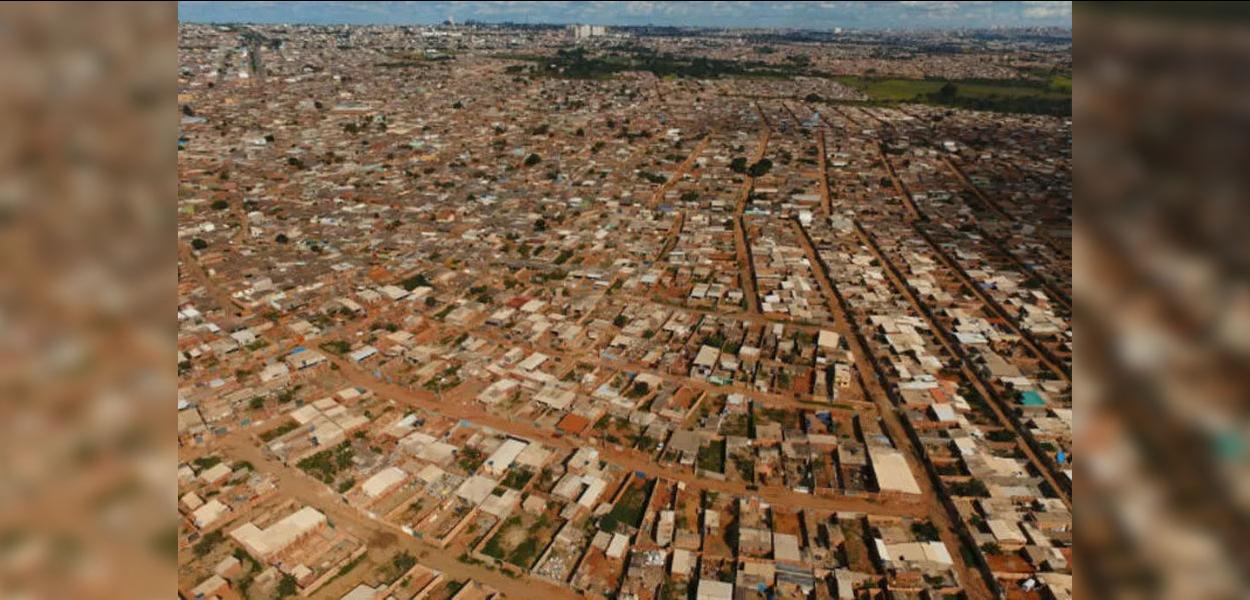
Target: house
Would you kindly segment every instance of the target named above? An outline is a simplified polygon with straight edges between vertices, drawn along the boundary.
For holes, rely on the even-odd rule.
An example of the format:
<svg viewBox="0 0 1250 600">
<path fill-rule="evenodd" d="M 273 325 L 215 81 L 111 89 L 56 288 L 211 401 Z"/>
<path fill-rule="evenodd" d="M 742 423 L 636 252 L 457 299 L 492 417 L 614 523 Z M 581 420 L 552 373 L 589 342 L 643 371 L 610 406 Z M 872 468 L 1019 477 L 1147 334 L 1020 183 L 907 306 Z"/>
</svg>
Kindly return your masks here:
<svg viewBox="0 0 1250 600">
<path fill-rule="evenodd" d="M 566 410 L 573 402 L 576 398 L 576 394 L 573 390 L 565 389 L 553 384 L 545 385 L 534 397 L 534 400 L 551 408 L 558 411 Z"/>
<path fill-rule="evenodd" d="M 383 589 L 371 587 L 362 583 L 355 588 L 340 598 L 343 600 L 375 600 L 381 596 Z"/>
<path fill-rule="evenodd" d="M 401 287 L 393 285 L 388 285 L 381 288 L 380 289 L 381 294 L 385 296 L 392 301 L 397 301 L 407 297 L 411 294 Z"/>
<path fill-rule="evenodd" d="M 499 476 L 503 475 L 510 467 L 516 459 L 527 447 L 528 443 L 517 439 L 509 438 L 487 458 L 483 466 L 486 473 L 490 475 Z"/>
<path fill-rule="evenodd" d="M 263 529 L 258 528 L 255 524 L 249 522 L 231 531 L 228 535 L 242 546 L 253 556 L 265 561 L 279 554 L 292 545 L 326 526 L 328 522 L 325 515 L 312 507 L 305 507 L 297 511 Z"/>
<path fill-rule="evenodd" d="M 198 508 L 192 514 L 192 520 L 197 528 L 203 529 L 212 525 L 230 512 L 230 508 L 218 500 L 214 498 Z"/>
<path fill-rule="evenodd" d="M 920 494 L 921 491 L 902 453 L 893 448 L 885 447 L 869 446 L 869 455 L 880 491 L 899 492 L 910 494 Z"/>
<path fill-rule="evenodd" d="M 835 332 L 824 330 L 820 330 L 818 338 L 818 346 L 823 349 L 830 351 L 835 351 L 839 347 L 840 341 L 840 335 Z"/>
<path fill-rule="evenodd" d="M 533 371 L 546 362 L 549 358 L 548 356 L 540 352 L 535 352 L 520 363 L 518 367 L 523 370 L 528 372 Z"/>
<path fill-rule="evenodd" d="M 260 381 L 263 383 L 269 383 L 283 378 L 288 376 L 290 372 L 289 368 L 286 364 L 280 363 L 272 363 L 264 367 L 259 374 Z"/>
<path fill-rule="evenodd" d="M 358 363 L 362 362 L 365 360 L 378 354 L 378 350 L 371 345 L 367 345 L 353 351 L 348 355 L 351 360 Z"/>
<path fill-rule="evenodd" d="M 719 581 L 705 579 L 701 579 L 698 584 L 696 595 L 696 600 L 732 600 L 733 596 L 734 588 L 733 584 Z"/>
<path fill-rule="evenodd" d="M 407 473 L 398 467 L 391 466 L 378 472 L 365 481 L 361 487 L 362 492 L 370 499 L 376 499 L 384 495 L 392 489 L 407 479 Z"/>
<path fill-rule="evenodd" d="M 301 347 L 297 347 L 294 351 L 289 354 L 285 359 L 288 365 L 298 370 L 304 370 L 322 364 L 328 360 L 326 356 L 319 351 Z"/>
<path fill-rule="evenodd" d="M 720 349 L 710 346 L 702 345 L 692 364 L 692 371 L 691 376 L 697 376 L 706 377 L 712 374 L 716 366 L 720 353 Z"/>
<path fill-rule="evenodd" d="M 220 462 L 199 474 L 200 479 L 209 485 L 214 485 L 222 481 L 232 473 L 232 469 L 226 464 Z"/>
</svg>

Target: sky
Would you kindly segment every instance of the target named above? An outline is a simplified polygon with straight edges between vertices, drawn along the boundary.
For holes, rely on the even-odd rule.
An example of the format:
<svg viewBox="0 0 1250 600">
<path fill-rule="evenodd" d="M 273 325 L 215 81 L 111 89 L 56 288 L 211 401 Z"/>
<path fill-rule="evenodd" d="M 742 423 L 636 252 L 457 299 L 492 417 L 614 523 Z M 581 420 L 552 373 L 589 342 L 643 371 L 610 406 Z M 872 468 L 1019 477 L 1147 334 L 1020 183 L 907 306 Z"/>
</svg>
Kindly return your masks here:
<svg viewBox="0 0 1250 600">
<path fill-rule="evenodd" d="M 853 29 L 975 28 L 1049 26 L 1071 27 L 1071 2 L 1043 1 L 993 2 L 937 1 L 859 2 L 705 2 L 683 1 L 668 2 L 638 1 L 610 2 L 586 1 L 545 2 L 532 1 L 392 2 L 248 2 L 186 1 L 178 2 L 181 22 L 233 22 L 334 24 L 434 24 L 451 17 L 459 23 L 472 18 L 483 22 L 584 23 L 607 25 L 653 25 L 731 27 L 762 27 L 824 29 L 839 27 Z"/>
</svg>

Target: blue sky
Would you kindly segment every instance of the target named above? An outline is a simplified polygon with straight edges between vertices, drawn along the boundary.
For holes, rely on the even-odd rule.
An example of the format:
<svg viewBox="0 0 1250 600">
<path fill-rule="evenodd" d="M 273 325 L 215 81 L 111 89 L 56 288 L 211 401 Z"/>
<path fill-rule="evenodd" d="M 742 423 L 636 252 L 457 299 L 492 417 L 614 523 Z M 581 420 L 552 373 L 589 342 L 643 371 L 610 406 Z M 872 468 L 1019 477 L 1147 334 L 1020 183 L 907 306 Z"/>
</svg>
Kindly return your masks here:
<svg viewBox="0 0 1250 600">
<path fill-rule="evenodd" d="M 903 28 L 965 28 L 1041 26 L 1071 27 L 1071 2 L 964 2 L 960 1 L 880 2 L 667 2 L 638 1 L 616 2 L 538 2 L 534 1 L 504 2 L 479 1 L 455 2 L 215 2 L 179 1 L 180 19 L 186 22 L 230 22 L 338 24 L 431 24 L 452 16 L 459 22 L 470 18 L 490 22 L 508 21 L 538 23 L 588 23 L 608 25 L 669 25 L 723 27 L 784 27 L 818 29 L 837 27 L 864 29 Z"/>
</svg>

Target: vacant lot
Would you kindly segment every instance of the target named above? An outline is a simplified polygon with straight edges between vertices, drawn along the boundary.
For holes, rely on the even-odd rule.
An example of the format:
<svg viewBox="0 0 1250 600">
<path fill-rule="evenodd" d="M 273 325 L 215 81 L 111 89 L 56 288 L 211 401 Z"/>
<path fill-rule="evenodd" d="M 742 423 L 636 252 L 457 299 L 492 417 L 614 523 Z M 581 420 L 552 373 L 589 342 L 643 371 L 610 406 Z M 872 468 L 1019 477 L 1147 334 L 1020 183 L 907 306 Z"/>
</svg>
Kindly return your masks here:
<svg viewBox="0 0 1250 600">
<path fill-rule="evenodd" d="M 536 516 L 527 513 L 509 517 L 503 525 L 482 549 L 483 553 L 494 558 L 510 563 L 524 569 L 530 568 L 559 528 L 559 520 L 548 514 Z"/>
</svg>

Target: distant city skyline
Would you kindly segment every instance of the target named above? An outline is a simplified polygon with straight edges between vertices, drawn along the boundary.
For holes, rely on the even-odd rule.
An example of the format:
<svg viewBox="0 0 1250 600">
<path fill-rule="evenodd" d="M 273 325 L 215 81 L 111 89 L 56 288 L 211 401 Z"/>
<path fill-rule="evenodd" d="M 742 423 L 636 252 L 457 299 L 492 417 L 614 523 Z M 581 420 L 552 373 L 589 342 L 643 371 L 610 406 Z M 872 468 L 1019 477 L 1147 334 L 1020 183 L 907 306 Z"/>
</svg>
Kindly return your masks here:
<svg viewBox="0 0 1250 600">
<path fill-rule="evenodd" d="M 661 26 L 748 27 L 814 29 L 924 29 L 1018 27 L 1071 27 L 1071 2 L 1033 1 L 1001 2 L 929 1 L 871 2 L 612 2 L 590 1 L 547 2 L 496 2 L 484 1 L 452 2 L 249 2 L 179 1 L 179 19 L 184 22 L 225 22 L 386 25 L 425 24 L 440 23 L 450 17 L 459 22 L 469 21 L 567 24 L 582 23 L 612 26 L 656 25 Z"/>
</svg>

